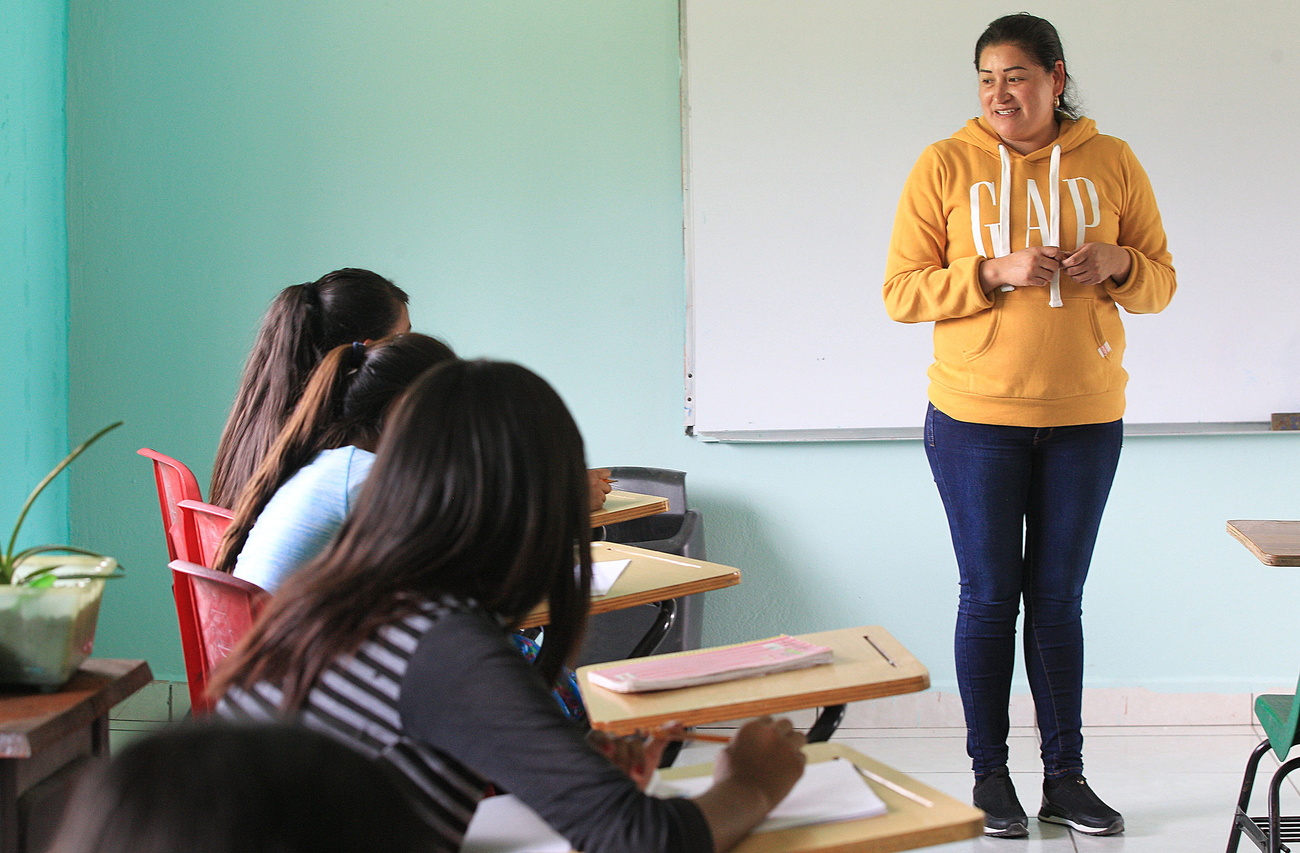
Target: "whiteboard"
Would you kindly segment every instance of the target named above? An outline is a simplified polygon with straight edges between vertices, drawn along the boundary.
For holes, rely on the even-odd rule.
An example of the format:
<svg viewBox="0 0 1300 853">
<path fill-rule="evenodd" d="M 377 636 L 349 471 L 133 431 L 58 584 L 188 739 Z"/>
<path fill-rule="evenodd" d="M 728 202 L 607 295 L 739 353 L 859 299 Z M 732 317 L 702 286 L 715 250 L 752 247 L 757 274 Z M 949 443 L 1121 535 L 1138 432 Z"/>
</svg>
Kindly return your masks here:
<svg viewBox="0 0 1300 853">
<path fill-rule="evenodd" d="M 904 180 L 922 149 L 978 114 L 972 46 L 989 21 L 1005 12 L 985 3 L 878 0 L 682 0 L 684 176 L 688 286 L 687 424 L 698 437 L 742 440 L 747 435 L 824 438 L 908 435 L 924 418 L 932 324 L 894 324 L 885 313 L 880 292 L 892 219 Z M 1180 286 L 1168 310 L 1149 316 L 1123 315 L 1128 334 L 1128 424 L 1267 422 L 1271 413 L 1300 411 L 1300 253 L 1291 248 L 1300 232 L 1300 61 L 1300 2 L 1269 0 L 1240 7 L 1218 3 L 1096 0 L 1089 2 L 1041 2 L 1032 11 L 1057 25 L 1084 109 L 1104 133 L 1126 139 L 1152 178 Z"/>
</svg>

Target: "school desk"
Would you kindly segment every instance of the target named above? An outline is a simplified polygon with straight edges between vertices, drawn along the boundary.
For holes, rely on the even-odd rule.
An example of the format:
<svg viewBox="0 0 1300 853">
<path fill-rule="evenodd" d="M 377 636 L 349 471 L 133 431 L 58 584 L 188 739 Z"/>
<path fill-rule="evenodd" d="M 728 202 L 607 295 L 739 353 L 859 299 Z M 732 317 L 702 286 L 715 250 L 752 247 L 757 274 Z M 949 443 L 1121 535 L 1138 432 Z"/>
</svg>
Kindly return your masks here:
<svg viewBox="0 0 1300 853">
<path fill-rule="evenodd" d="M 605 595 L 592 598 L 590 613 L 595 614 L 648 604 L 657 605 L 659 610 L 655 620 L 629 656 L 640 657 L 651 653 L 671 626 L 676 610 L 676 598 L 737 585 L 741 580 L 739 570 L 729 566 L 658 552 L 620 543 L 594 542 L 592 546 L 592 561 L 629 559 L 630 563 Z M 549 621 L 549 609 L 543 604 L 533 610 L 519 627 L 524 628 L 543 626 Z"/>
<path fill-rule="evenodd" d="M 799 670 L 693 687 L 644 693 L 620 694 L 588 683 L 589 671 L 609 664 L 593 664 L 578 669 L 579 686 L 593 727 L 620 735 L 649 730 L 676 720 L 686 727 L 818 707 L 824 711 L 808 734 L 810 743 L 827 739 L 841 720 L 845 703 L 924 690 L 929 686 L 928 670 L 880 625 L 798 635 L 807 642 L 832 648 L 834 662 Z M 693 653 L 688 651 L 655 657 L 666 659 Z"/>
<path fill-rule="evenodd" d="M 863 772 L 867 782 L 888 807 L 888 813 L 876 817 L 805 826 L 752 834 L 733 849 L 735 853 L 885 853 L 956 841 L 983 834 L 983 812 L 843 745 L 823 743 L 807 745 L 803 750 L 811 763 L 841 758 L 851 762 Z M 516 826 L 534 827 L 525 839 L 520 831 L 510 832 L 511 842 L 502 843 L 497 837 L 508 835 L 495 826 L 472 821 L 463 849 L 467 853 L 515 853 L 537 849 L 568 849 L 566 844 L 520 804 L 503 803 L 507 809 L 525 811 L 502 815 Z M 711 774 L 712 764 L 660 770 L 661 777 L 669 780 Z"/>
<path fill-rule="evenodd" d="M 591 527 L 597 527 L 668 512 L 670 503 L 667 498 L 624 491 L 614 490 L 607 494 L 604 505 L 591 514 Z"/>
<path fill-rule="evenodd" d="M 1300 521 L 1292 520 L 1231 520 L 1227 522 L 1227 531 L 1244 544 L 1263 563 L 1270 566 L 1287 567 L 1300 566 Z"/>
<path fill-rule="evenodd" d="M 116 705 L 150 683 L 152 676 L 146 661 L 97 659 L 86 660 L 67 684 L 58 691 L 49 693 L 7 689 L 0 692 L 0 853 L 34 853 L 48 846 L 76 773 L 90 758 L 108 755 L 108 713 Z"/>
</svg>

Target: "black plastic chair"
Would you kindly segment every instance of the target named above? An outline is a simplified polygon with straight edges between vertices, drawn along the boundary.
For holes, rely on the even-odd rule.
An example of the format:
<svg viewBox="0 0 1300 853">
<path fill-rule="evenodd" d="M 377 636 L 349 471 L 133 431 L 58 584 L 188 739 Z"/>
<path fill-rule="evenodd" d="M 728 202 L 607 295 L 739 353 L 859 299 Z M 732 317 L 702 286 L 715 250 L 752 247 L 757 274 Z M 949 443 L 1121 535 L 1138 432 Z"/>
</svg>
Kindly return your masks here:
<svg viewBox="0 0 1300 853">
<path fill-rule="evenodd" d="M 700 648 L 702 635 L 703 593 L 653 605 L 595 615 L 590 620 L 585 644 L 578 657 L 580 665 L 644 656 L 658 652 L 674 652 Z M 593 532 L 593 537 L 694 559 L 706 560 L 702 517 L 698 511 L 686 509 L 685 472 L 666 469 L 639 467 L 614 467 L 610 474 L 618 490 L 669 498 L 669 512 L 609 525 Z"/>
</svg>

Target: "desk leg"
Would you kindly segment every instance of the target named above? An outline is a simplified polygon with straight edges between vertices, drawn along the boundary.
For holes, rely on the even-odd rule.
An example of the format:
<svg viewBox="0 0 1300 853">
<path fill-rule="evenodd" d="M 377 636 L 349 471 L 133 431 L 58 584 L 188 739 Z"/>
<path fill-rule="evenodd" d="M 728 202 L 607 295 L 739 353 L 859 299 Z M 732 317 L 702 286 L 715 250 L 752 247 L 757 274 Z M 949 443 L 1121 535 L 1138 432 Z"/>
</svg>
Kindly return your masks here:
<svg viewBox="0 0 1300 853">
<path fill-rule="evenodd" d="M 636 658 L 653 654 L 663 640 L 675 621 L 676 609 L 676 600 L 670 599 L 658 603 L 659 611 L 653 623 L 631 652 L 628 658 Z"/>
<path fill-rule="evenodd" d="M 845 704 L 823 707 L 818 717 L 807 733 L 807 741 L 812 744 L 829 740 L 842 721 L 845 713 Z"/>
</svg>

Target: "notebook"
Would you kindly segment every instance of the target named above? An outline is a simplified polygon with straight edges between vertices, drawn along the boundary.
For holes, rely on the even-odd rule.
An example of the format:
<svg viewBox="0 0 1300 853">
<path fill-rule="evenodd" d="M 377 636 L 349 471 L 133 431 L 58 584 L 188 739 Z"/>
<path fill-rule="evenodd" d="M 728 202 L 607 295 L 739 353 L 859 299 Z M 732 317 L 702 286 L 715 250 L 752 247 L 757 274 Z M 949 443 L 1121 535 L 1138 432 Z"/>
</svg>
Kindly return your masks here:
<svg viewBox="0 0 1300 853">
<path fill-rule="evenodd" d="M 833 651 L 828 647 L 815 645 L 787 635 L 782 635 L 771 639 L 671 656 L 661 656 L 587 670 L 589 682 L 614 692 L 627 693 L 671 689 L 713 683 L 781 672 L 829 663 L 833 660 Z"/>
</svg>

